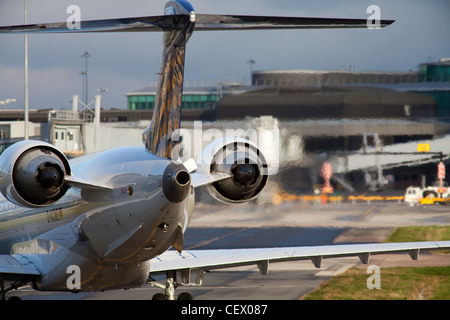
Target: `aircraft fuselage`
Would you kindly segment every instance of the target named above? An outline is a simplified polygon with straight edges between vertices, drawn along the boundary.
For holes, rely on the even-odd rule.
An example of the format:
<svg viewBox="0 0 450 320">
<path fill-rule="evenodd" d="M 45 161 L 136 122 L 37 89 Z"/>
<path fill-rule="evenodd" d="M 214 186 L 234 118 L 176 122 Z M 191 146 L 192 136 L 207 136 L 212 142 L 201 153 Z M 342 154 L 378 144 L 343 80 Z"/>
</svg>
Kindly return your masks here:
<svg viewBox="0 0 450 320">
<path fill-rule="evenodd" d="M 96 290 L 96 283 L 109 283 L 114 287 L 114 281 L 109 280 L 105 282 L 105 278 L 117 277 L 122 285 L 140 284 L 146 280 L 149 270 L 147 261 L 167 250 L 180 239 L 189 222 L 189 217 L 193 210 L 194 196 L 192 188 L 188 185 L 182 186 L 189 191 L 177 199 L 173 198 L 173 188 L 178 186 L 174 175 L 180 171 L 186 173 L 182 165 L 170 160 L 160 158 L 147 152 L 143 147 L 123 147 L 75 159 L 70 162 L 72 173 L 78 177 L 95 180 L 111 187 L 110 189 L 70 189 L 59 202 L 44 208 L 30 209 L 9 205 L 9 209 L 0 215 L 0 253 L 24 254 L 32 262 L 43 257 L 55 259 L 54 263 L 48 263 L 49 269 L 43 271 L 42 282 L 35 285 L 40 289 L 67 290 L 67 266 L 74 265 L 80 266 L 82 287 Z M 128 277 L 131 281 L 122 281 Z"/>
</svg>

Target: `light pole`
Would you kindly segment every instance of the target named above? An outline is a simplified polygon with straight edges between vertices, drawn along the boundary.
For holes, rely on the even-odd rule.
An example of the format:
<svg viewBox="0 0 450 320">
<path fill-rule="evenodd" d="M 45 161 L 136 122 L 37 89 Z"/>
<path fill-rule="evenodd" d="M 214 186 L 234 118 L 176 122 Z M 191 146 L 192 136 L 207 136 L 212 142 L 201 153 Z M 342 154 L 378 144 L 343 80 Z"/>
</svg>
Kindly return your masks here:
<svg viewBox="0 0 450 320">
<path fill-rule="evenodd" d="M 24 67 L 25 89 L 25 93 L 24 120 L 24 139 L 27 140 L 29 139 L 28 125 L 29 119 L 29 115 L 28 88 L 28 37 L 27 33 L 25 33 L 24 38 Z M 27 22 L 27 0 L 24 0 L 24 23 L 26 26 Z"/>
<path fill-rule="evenodd" d="M 85 78 L 86 72 L 84 71 L 82 71 L 79 73 L 82 77 L 82 96 L 81 94 L 82 99 L 82 103 L 86 106 L 86 101 L 87 101 L 86 97 L 85 88 Z"/>
<path fill-rule="evenodd" d="M 84 72 L 80 73 L 85 77 L 84 86 L 85 84 L 85 88 L 84 103 L 86 107 L 88 104 L 88 59 L 90 56 L 90 55 L 87 51 L 80 57 L 85 58 L 85 68 Z"/>
<path fill-rule="evenodd" d="M 256 62 L 255 60 L 251 58 L 248 62 L 247 60 L 247 64 L 250 64 L 250 81 L 252 82 L 253 66 Z"/>
</svg>

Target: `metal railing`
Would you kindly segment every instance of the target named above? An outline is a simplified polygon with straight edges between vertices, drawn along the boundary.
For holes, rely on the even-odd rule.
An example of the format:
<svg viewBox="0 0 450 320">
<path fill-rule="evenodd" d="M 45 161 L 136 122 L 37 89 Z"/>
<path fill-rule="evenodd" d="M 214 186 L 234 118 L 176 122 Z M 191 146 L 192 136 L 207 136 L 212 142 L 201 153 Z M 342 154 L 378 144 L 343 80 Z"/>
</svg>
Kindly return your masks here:
<svg viewBox="0 0 450 320">
<path fill-rule="evenodd" d="M 77 121 L 88 122 L 92 122 L 93 120 L 94 115 L 91 113 L 85 113 L 75 112 L 71 110 L 50 110 L 48 118 L 49 122 L 53 120 L 62 120 Z"/>
</svg>

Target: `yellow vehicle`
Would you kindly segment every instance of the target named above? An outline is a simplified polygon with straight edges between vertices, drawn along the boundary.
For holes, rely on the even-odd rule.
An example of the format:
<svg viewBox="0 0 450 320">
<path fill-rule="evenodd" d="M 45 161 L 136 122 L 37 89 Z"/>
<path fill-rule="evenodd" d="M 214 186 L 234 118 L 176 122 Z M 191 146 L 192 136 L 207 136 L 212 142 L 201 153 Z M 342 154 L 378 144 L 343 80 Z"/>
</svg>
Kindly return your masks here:
<svg viewBox="0 0 450 320">
<path fill-rule="evenodd" d="M 444 204 L 444 199 L 438 197 L 434 197 L 431 193 L 430 196 L 423 198 L 418 202 L 423 205 L 434 204 Z"/>
<path fill-rule="evenodd" d="M 409 204 L 410 206 L 414 206 L 419 204 L 423 205 L 436 204 L 446 204 L 450 202 L 450 199 L 447 187 L 441 188 L 431 186 L 424 189 L 418 187 L 412 186 L 407 188 L 404 197 L 404 202 Z"/>
<path fill-rule="evenodd" d="M 450 203 L 450 198 L 445 198 L 437 196 L 436 192 L 432 191 L 425 191 L 424 193 L 424 197 L 421 199 L 420 199 L 419 203 L 423 205 L 435 204 L 438 205 L 446 205 Z"/>
</svg>

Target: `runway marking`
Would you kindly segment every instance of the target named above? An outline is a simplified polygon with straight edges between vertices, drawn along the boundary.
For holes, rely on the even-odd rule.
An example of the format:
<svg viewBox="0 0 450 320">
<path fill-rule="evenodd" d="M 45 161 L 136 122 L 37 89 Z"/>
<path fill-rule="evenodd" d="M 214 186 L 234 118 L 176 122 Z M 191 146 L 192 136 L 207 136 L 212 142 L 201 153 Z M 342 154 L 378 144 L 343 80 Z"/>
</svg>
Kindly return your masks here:
<svg viewBox="0 0 450 320">
<path fill-rule="evenodd" d="M 346 264 L 337 269 L 334 268 L 340 264 L 338 264 L 331 267 L 326 270 L 320 271 L 314 275 L 317 276 L 335 276 L 339 274 L 343 273 L 354 266 L 356 264 Z"/>
<path fill-rule="evenodd" d="M 240 228 L 222 236 L 215 237 L 208 240 L 205 240 L 200 242 L 185 249 L 186 250 L 190 250 L 203 246 L 211 244 L 211 243 L 235 234 L 243 231 L 246 228 Z"/>
<path fill-rule="evenodd" d="M 367 210 L 364 212 L 363 216 L 365 216 L 371 213 L 371 212 L 377 207 L 373 206 L 371 207 Z"/>
</svg>

